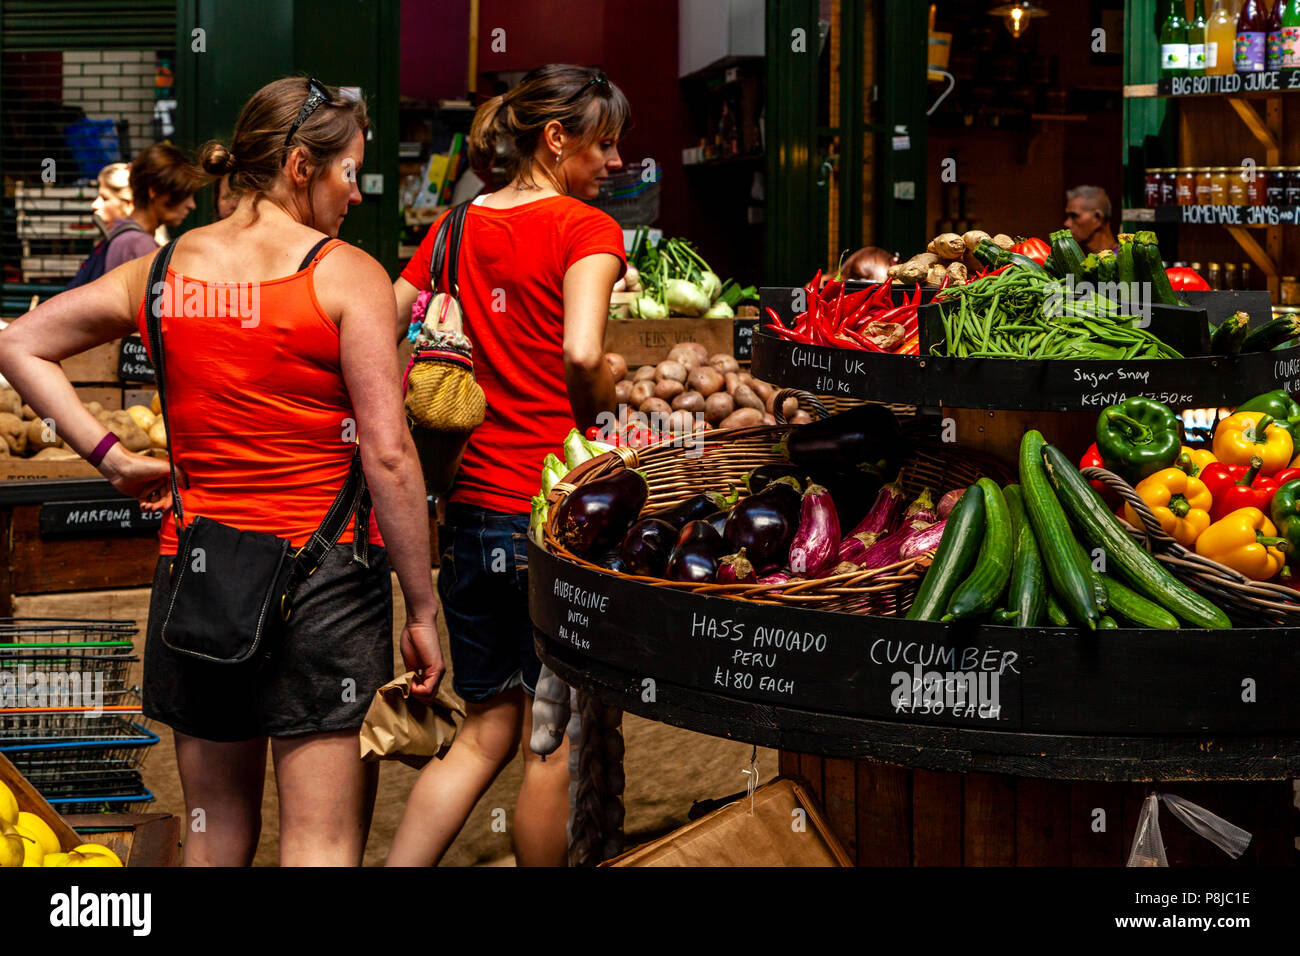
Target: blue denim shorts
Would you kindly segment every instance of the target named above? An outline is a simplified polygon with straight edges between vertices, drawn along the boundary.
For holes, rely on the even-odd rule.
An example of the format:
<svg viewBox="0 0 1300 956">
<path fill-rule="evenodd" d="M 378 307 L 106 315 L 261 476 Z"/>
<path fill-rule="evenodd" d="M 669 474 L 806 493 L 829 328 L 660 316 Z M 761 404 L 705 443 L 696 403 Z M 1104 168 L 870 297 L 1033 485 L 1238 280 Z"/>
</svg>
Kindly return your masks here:
<svg viewBox="0 0 1300 956">
<path fill-rule="evenodd" d="M 530 696 L 534 694 L 541 666 L 534 650 L 532 624 L 529 616 L 526 553 L 527 515 L 506 514 L 463 504 L 449 504 L 445 524 L 439 527 L 440 558 L 438 588 L 450 640 L 453 688 L 463 700 L 482 703 L 513 687 L 521 685 Z"/>
</svg>

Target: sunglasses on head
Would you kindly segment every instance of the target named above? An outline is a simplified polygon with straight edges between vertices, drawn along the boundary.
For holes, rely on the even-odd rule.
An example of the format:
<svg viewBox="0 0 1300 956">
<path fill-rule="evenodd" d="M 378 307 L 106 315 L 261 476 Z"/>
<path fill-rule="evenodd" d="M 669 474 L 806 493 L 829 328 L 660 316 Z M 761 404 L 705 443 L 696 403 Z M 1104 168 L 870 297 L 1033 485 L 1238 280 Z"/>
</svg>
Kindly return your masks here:
<svg viewBox="0 0 1300 956">
<path fill-rule="evenodd" d="M 308 94 L 300 110 L 285 139 L 285 146 L 288 147 L 293 137 L 302 125 L 322 103 L 332 103 L 331 96 L 326 87 L 314 78 L 309 78 Z M 287 161 L 287 153 L 284 161 Z"/>
<path fill-rule="evenodd" d="M 569 105 L 577 100 L 590 88 L 594 86 L 604 86 L 607 90 L 609 86 L 609 81 L 603 72 L 597 72 L 581 87 L 570 97 L 565 101 L 565 105 Z"/>
</svg>

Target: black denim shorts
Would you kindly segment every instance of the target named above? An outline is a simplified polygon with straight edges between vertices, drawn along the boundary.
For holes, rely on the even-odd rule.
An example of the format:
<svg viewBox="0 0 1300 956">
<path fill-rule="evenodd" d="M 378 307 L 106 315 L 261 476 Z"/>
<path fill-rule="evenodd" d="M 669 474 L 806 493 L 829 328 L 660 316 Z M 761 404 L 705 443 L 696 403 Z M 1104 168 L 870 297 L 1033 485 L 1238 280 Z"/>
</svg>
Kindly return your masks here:
<svg viewBox="0 0 1300 956">
<path fill-rule="evenodd" d="M 233 741 L 360 728 L 376 690 L 393 678 L 392 592 L 389 565 L 384 548 L 370 547 L 369 568 L 355 561 L 351 544 L 332 547 L 318 570 L 298 587 L 290 620 L 270 659 L 245 665 L 213 664 L 178 654 L 163 643 L 159 633 L 169 591 L 170 555 L 160 556 L 155 572 L 143 665 L 143 714 L 190 736 L 217 741 Z"/>
<path fill-rule="evenodd" d="M 528 695 L 534 695 L 541 665 L 534 649 L 531 620 L 529 616 L 526 552 L 528 516 L 502 513 L 454 503 L 447 510 L 446 524 L 439 527 L 440 558 L 438 588 L 450 641 L 453 688 L 464 701 L 483 702 L 515 686 L 522 686 Z"/>
</svg>

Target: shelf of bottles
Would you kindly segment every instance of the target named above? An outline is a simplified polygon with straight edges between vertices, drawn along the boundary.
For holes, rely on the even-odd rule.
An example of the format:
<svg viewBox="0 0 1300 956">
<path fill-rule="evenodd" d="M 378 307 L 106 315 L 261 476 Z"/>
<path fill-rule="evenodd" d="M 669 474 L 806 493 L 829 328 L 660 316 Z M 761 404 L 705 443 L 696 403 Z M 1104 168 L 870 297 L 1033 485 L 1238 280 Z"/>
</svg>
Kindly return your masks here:
<svg viewBox="0 0 1300 956">
<path fill-rule="evenodd" d="M 1161 72 L 1157 90 L 1144 95 L 1217 95 L 1239 93 L 1268 93 L 1300 90 L 1300 0 L 1277 0 L 1271 5 L 1265 0 L 1243 0 L 1235 5 L 1226 0 L 1215 0 L 1207 16 L 1205 0 L 1194 0 L 1190 17 L 1184 0 L 1168 0 L 1159 35 Z M 1142 95 L 1149 87 L 1129 87 L 1125 95 Z"/>
</svg>

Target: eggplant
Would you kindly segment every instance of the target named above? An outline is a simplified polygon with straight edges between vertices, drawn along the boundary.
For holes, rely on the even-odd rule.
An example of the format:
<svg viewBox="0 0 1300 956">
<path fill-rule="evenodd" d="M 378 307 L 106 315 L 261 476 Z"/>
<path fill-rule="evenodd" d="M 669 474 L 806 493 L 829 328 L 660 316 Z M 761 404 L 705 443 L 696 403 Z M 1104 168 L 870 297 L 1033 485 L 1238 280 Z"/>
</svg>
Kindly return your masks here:
<svg viewBox="0 0 1300 956">
<path fill-rule="evenodd" d="M 743 548 L 734 554 L 724 556 L 719 563 L 716 580 L 720 584 L 749 584 L 756 583 L 756 574 L 752 564 L 748 559 Z"/>
<path fill-rule="evenodd" d="M 857 534 L 870 534 L 883 535 L 892 532 L 899 521 L 907 502 L 903 489 L 896 480 L 881 487 L 873 504 L 865 517 L 845 537 L 845 541 Z M 843 515 L 841 511 L 841 523 L 844 524 Z"/>
<path fill-rule="evenodd" d="M 810 578 L 819 577 L 834 565 L 840 541 L 840 525 L 830 493 L 823 487 L 814 483 L 809 485 L 802 496 L 799 526 L 789 551 L 789 566 L 793 572 L 803 574 Z"/>
<path fill-rule="evenodd" d="M 797 483 L 803 478 L 801 470 L 793 465 L 775 464 L 759 465 L 751 470 L 743 479 L 745 485 L 750 494 L 756 494 L 762 491 L 774 481 L 784 477 L 794 478 Z M 803 490 L 801 485 L 797 490 Z"/>
<path fill-rule="evenodd" d="M 927 533 L 934 524 L 924 521 L 914 521 L 898 531 L 881 539 L 861 553 L 841 560 L 835 569 L 835 573 L 843 573 L 854 570 L 870 570 L 895 564 L 906 559 L 902 552 L 907 547 Z"/>
<path fill-rule="evenodd" d="M 668 522 L 652 516 L 637 522 L 632 526 L 622 543 L 620 551 L 621 557 L 629 572 L 663 578 L 667 562 L 679 535 L 679 529 Z"/>
<path fill-rule="evenodd" d="M 809 470 L 842 468 L 845 464 L 870 467 L 885 473 L 892 462 L 897 461 L 900 465 L 905 453 L 897 419 L 891 410 L 880 404 L 863 404 L 841 413 L 793 428 L 781 446 L 792 465 Z"/>
<path fill-rule="evenodd" d="M 967 489 L 963 488 L 958 488 L 945 493 L 940 500 L 936 509 L 936 514 L 940 520 L 946 519 Z"/>
<path fill-rule="evenodd" d="M 902 542 L 899 553 L 899 559 L 903 560 L 920 556 L 928 551 L 936 549 L 941 541 L 946 524 L 946 518 L 926 527 L 916 529 L 906 536 L 906 540 Z"/>
<path fill-rule="evenodd" d="M 834 503 L 842 528 L 853 528 L 864 522 L 883 485 L 881 477 L 873 471 L 856 469 L 833 471 L 824 470 L 811 474 L 810 479 L 828 490 Z"/>
<path fill-rule="evenodd" d="M 568 550 L 581 557 L 617 547 L 639 515 L 648 495 L 645 479 L 635 470 L 626 469 L 611 476 L 585 484 L 564 498 L 558 507 L 557 526 L 560 543 Z"/>
<path fill-rule="evenodd" d="M 925 486 L 915 501 L 908 507 L 903 516 L 903 525 L 913 526 L 917 523 L 932 524 L 937 521 L 939 517 L 936 512 L 933 497 L 933 489 Z"/>
<path fill-rule="evenodd" d="M 729 510 L 725 511 L 719 511 L 703 519 L 713 526 L 720 536 L 725 536 L 725 526 L 730 514 Z"/>
<path fill-rule="evenodd" d="M 649 517 L 665 521 L 679 531 L 689 521 L 705 519 L 717 512 L 729 510 L 738 500 L 739 494 L 733 486 L 728 496 L 712 490 L 694 496 L 679 504 L 663 510 L 651 513 Z"/>
<path fill-rule="evenodd" d="M 729 550 L 734 551 L 744 548 L 752 564 L 761 572 L 784 565 L 799 525 L 801 496 L 789 478 L 781 478 L 773 482 L 763 491 L 742 500 L 732 508 L 724 529 L 727 542 L 732 546 Z"/>
<path fill-rule="evenodd" d="M 883 534 L 867 532 L 854 534 L 844 538 L 837 551 L 837 562 L 841 564 L 848 563 L 856 567 L 868 551 L 880 540 L 887 536 Z"/>
<path fill-rule="evenodd" d="M 707 521 L 698 520 L 687 523 L 681 531 L 667 563 L 666 576 L 669 580 L 702 583 L 710 583 L 716 580 L 719 560 L 730 551 L 725 541 Z"/>
<path fill-rule="evenodd" d="M 622 557 L 619 550 L 615 548 L 598 554 L 592 559 L 593 563 L 606 570 L 621 573 L 630 573 L 630 569 Z"/>
<path fill-rule="evenodd" d="M 782 584 L 787 583 L 793 579 L 792 575 L 787 571 L 778 570 L 769 573 L 757 579 L 757 583 L 765 585 L 774 584 Z"/>
</svg>

